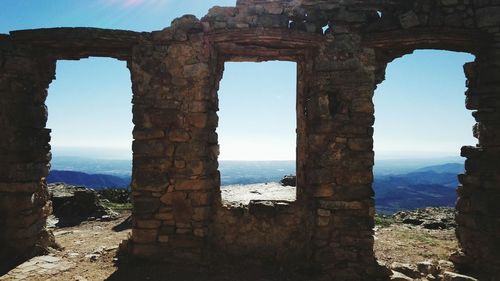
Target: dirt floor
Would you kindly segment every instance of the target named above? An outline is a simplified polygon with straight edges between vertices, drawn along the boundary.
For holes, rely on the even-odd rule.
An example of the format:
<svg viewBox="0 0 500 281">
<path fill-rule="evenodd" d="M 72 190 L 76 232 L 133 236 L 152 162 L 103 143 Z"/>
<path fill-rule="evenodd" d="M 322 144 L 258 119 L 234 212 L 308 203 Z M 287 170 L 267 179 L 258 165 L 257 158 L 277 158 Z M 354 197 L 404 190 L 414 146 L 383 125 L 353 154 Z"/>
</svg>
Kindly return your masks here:
<svg viewBox="0 0 500 281">
<path fill-rule="evenodd" d="M 118 269 L 115 265 L 118 246 L 122 241 L 128 238 L 130 230 L 114 231 L 113 227 L 127 219 L 131 212 L 123 212 L 119 220 L 105 222 L 95 221 L 84 222 L 79 226 L 63 228 L 54 228 L 53 232 L 57 242 L 64 248 L 62 251 L 54 251 L 50 254 L 61 259 L 72 263 L 73 267 L 68 270 L 52 275 L 30 276 L 29 280 L 37 281 L 48 280 L 52 281 L 69 280 L 81 281 L 106 280 L 110 275 Z"/>
<path fill-rule="evenodd" d="M 116 254 L 119 243 L 128 237 L 130 230 L 114 231 L 113 228 L 122 222 L 129 216 L 129 212 L 124 211 L 119 220 L 106 222 L 92 221 L 83 223 L 79 226 L 53 229 L 56 239 L 60 245 L 65 249 L 61 251 L 53 251 L 50 255 L 58 259 L 49 264 L 29 267 L 25 266 L 4 276 L 0 280 L 66 281 L 133 280 L 222 280 L 293 280 L 298 279 L 290 276 L 285 277 L 276 272 L 272 265 L 264 264 L 243 264 L 240 269 L 228 268 L 199 268 L 198 272 L 192 269 L 170 268 L 163 265 L 139 264 L 132 266 L 125 261 L 117 266 Z M 376 227 L 375 250 L 377 258 L 383 263 L 389 265 L 394 261 L 406 263 L 415 263 L 428 260 L 446 260 L 450 253 L 458 249 L 453 229 L 443 230 L 429 230 L 418 227 L 394 223 Z M 250 266 L 258 270 L 249 270 Z M 47 272 L 46 268 L 54 268 Z M 242 276 L 241 272 L 247 273 Z"/>
</svg>

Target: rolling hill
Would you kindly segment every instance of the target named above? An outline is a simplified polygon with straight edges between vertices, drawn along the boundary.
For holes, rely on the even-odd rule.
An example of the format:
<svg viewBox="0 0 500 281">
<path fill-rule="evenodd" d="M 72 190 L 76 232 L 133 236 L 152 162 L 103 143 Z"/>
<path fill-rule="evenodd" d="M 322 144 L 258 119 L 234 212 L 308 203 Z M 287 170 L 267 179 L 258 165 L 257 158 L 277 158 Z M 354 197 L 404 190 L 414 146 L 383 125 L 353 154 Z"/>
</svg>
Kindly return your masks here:
<svg viewBox="0 0 500 281">
<path fill-rule="evenodd" d="M 425 167 L 418 169 L 411 173 L 394 175 L 376 176 L 373 185 L 376 197 L 376 204 L 377 212 L 388 214 L 403 210 L 427 207 L 441 207 L 439 206 L 453 207 L 457 198 L 455 189 L 458 185 L 457 175 L 463 171 L 463 164 L 450 163 Z"/>
</svg>

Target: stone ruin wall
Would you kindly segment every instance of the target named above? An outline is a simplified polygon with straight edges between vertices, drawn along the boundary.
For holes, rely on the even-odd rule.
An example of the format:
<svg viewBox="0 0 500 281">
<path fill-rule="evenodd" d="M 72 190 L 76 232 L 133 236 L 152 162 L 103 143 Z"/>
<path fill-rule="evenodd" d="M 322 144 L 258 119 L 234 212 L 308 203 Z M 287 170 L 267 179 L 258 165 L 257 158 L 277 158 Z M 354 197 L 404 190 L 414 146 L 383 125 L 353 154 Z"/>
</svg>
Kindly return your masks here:
<svg viewBox="0 0 500 281">
<path fill-rule="evenodd" d="M 466 159 L 466 172 L 459 176 L 457 234 L 464 255 L 455 259 L 491 277 L 500 272 L 500 214 L 495 204 L 500 196 L 500 171 L 497 163 L 500 155 L 500 2 L 494 0 L 334 1 L 275 1 L 239 0 L 235 7 L 214 7 L 201 21 L 190 15 L 175 19 L 169 28 L 149 33 L 77 28 L 18 31 L 0 37 L 0 127 L 4 136 L 0 139 L 0 241 L 2 259 L 24 258 L 43 248 L 50 235 L 45 229 L 46 217 L 52 212 L 45 181 L 50 165 L 50 129 L 46 129 L 47 110 L 44 104 L 49 84 L 55 77 L 55 62 L 59 59 L 79 59 L 91 56 L 105 56 L 127 61 L 133 84 L 133 209 L 134 225 L 131 239 L 121 247 L 133 256 L 156 260 L 179 262 L 207 262 L 221 255 L 238 255 L 272 260 L 288 264 L 298 262 L 319 269 L 332 280 L 385 280 L 386 272 L 376 261 L 373 254 L 374 196 L 372 186 L 374 105 L 372 100 L 375 87 L 384 79 L 385 66 L 394 59 L 417 49 L 428 48 L 471 52 L 477 59 L 464 67 L 467 79 L 466 108 L 472 110 L 477 122 L 473 132 L 480 142 L 476 147 L 463 147 L 462 154 Z M 297 159 L 298 189 L 296 202 L 276 208 L 257 204 L 244 208 L 229 209 L 221 204 L 218 165 L 217 109 L 217 92 L 225 61 L 260 61 L 287 60 L 298 62 L 297 107 Z"/>
</svg>

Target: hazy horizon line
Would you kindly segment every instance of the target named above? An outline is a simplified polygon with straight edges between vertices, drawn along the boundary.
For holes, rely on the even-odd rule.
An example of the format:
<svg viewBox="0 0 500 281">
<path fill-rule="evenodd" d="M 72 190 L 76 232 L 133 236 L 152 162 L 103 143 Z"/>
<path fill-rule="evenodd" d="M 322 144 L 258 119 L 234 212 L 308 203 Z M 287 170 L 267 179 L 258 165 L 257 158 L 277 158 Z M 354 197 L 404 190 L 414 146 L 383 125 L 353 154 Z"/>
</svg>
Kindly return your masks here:
<svg viewBox="0 0 500 281">
<path fill-rule="evenodd" d="M 57 146 L 52 148 L 52 153 L 54 158 L 63 157 L 74 157 L 98 160 L 132 160 L 133 153 L 131 148 L 115 147 L 79 147 Z M 461 158 L 459 152 L 443 151 L 442 152 L 417 150 L 411 151 L 395 150 L 391 151 L 387 150 L 375 150 L 375 161 L 392 160 L 427 160 L 451 158 Z M 222 157 L 224 158 L 219 158 L 219 161 L 244 161 L 248 162 L 257 161 L 296 161 L 296 159 L 278 159 L 274 158 L 264 159 L 249 159 L 229 158 Z"/>
</svg>

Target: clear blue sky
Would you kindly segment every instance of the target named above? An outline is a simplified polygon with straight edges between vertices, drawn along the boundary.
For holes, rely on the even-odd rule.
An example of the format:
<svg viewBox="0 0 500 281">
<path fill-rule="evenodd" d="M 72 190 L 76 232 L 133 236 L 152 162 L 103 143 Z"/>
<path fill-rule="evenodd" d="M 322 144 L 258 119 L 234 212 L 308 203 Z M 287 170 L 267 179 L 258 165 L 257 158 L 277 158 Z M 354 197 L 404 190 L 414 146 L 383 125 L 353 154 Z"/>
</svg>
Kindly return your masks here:
<svg viewBox="0 0 500 281">
<path fill-rule="evenodd" d="M 378 158 L 397 158 L 458 155 L 460 146 L 476 144 L 476 140 L 472 136 L 473 119 L 464 106 L 465 80 L 462 69 L 463 63 L 473 60 L 472 55 L 448 52 L 419 51 L 414 54 L 399 59 L 390 64 L 387 71 L 387 80 L 378 87 L 375 98 L 376 113 L 375 136 L 375 150 Z M 111 158 L 129 158 L 132 136 L 130 75 L 124 62 L 102 58 L 76 61 L 59 61 L 57 65 L 57 79 L 51 84 L 47 101 L 49 112 L 49 121 L 47 126 L 53 130 L 51 143 L 56 155 L 69 154 Z M 219 94 L 221 106 L 219 136 L 221 147 L 221 159 L 248 159 L 255 160 L 294 159 L 295 147 L 295 63 L 269 62 L 260 64 L 248 63 L 227 63 Z M 201 18 L 213 5 L 233 6 L 236 1 L 196 0 L 93 0 L 79 1 L 57 0 L 46 1 L 32 0 L 3 0 L 0 12 L 0 33 L 7 33 L 12 30 L 65 26 L 69 27 L 82 26 L 143 31 L 162 30 L 176 17 L 185 14 L 193 14 Z"/>
</svg>

